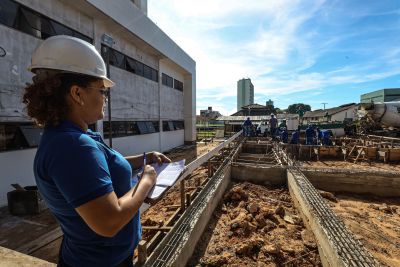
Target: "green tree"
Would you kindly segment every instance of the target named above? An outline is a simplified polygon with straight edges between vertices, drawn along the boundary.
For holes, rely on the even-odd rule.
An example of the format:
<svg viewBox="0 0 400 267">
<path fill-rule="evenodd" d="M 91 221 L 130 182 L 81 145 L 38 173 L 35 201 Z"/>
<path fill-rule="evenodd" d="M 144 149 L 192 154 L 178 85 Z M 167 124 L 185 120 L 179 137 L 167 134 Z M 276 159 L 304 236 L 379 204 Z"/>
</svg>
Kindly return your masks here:
<svg viewBox="0 0 400 267">
<path fill-rule="evenodd" d="M 311 111 L 311 106 L 306 104 L 300 103 L 296 103 L 298 104 L 293 104 L 289 105 L 287 109 L 288 113 L 293 114 L 298 114 L 301 110 L 304 114 L 307 111 Z"/>
</svg>

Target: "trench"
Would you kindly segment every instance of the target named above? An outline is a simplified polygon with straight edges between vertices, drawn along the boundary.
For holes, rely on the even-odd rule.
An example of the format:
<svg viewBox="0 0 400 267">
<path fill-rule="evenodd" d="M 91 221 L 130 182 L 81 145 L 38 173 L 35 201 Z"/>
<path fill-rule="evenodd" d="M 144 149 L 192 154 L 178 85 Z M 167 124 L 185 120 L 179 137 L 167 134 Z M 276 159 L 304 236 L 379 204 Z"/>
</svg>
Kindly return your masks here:
<svg viewBox="0 0 400 267">
<path fill-rule="evenodd" d="M 307 168 L 295 161 L 297 153 L 290 153 L 294 148 L 259 139 L 255 140 L 238 140 L 236 146 L 229 150 L 221 157 L 214 173 L 203 183 L 202 190 L 193 198 L 185 211 L 179 215 L 170 231 L 166 233 L 142 265 L 147 266 L 220 266 L 226 264 L 244 264 L 258 266 L 272 263 L 279 266 L 386 266 L 374 250 L 364 246 L 363 239 L 347 220 L 349 216 L 336 208 L 335 204 L 322 197 L 319 190 L 332 195 L 339 194 L 368 194 L 383 198 L 399 198 L 400 176 L 399 172 L 388 172 L 335 169 Z M 255 196 L 249 195 L 243 199 L 232 197 L 237 190 L 246 192 L 249 187 Z M 299 157 L 306 157 L 315 152 L 312 147 L 305 150 Z M 394 201 L 394 208 L 390 212 L 396 215 L 398 202 Z M 281 236 L 286 233 L 286 240 L 277 240 L 275 236 Z M 234 215 L 230 214 L 227 210 L 234 210 Z M 286 245 L 299 243 L 295 247 Z M 400 242 L 393 245 L 395 249 Z"/>
</svg>

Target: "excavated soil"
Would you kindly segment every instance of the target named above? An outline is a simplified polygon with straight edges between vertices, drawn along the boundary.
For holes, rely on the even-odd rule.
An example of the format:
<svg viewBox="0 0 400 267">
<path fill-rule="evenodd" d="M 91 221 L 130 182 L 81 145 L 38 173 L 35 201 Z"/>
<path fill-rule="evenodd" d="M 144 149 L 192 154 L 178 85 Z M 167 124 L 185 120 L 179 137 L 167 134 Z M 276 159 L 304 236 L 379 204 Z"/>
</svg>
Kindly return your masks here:
<svg viewBox="0 0 400 267">
<path fill-rule="evenodd" d="M 190 261 L 189 266 L 318 266 L 322 266 L 317 249 L 317 245 L 312 232 L 305 229 L 304 225 L 293 204 L 287 188 L 270 188 L 245 182 L 240 184 L 236 184 L 226 192 L 223 200 L 214 213 Z"/>
<path fill-rule="evenodd" d="M 372 196 L 349 194 L 340 194 L 335 196 L 338 202 L 330 202 L 333 210 L 340 217 L 355 236 L 364 246 L 378 261 L 380 266 L 388 266 L 395 267 L 400 266 L 400 198 L 383 198 Z"/>
<path fill-rule="evenodd" d="M 302 161 L 302 166 L 305 167 L 324 168 L 347 169 L 352 169 L 368 171 L 383 171 L 400 172 L 400 163 L 392 163 L 388 164 L 377 162 L 360 162 L 354 163 L 346 161 L 332 160 L 322 160 L 320 161 Z"/>
</svg>

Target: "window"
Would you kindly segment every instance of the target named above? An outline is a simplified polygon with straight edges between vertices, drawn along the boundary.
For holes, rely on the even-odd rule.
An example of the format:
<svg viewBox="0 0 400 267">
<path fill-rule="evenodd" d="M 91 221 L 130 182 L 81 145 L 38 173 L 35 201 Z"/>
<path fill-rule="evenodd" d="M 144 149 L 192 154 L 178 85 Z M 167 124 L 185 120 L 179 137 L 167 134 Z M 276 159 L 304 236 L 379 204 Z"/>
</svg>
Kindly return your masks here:
<svg viewBox="0 0 400 267">
<path fill-rule="evenodd" d="M 178 80 L 174 79 L 174 89 L 176 89 L 183 92 L 183 83 Z"/>
<path fill-rule="evenodd" d="M 162 75 L 162 84 L 167 86 L 173 88 L 173 78 L 169 76 L 164 73 Z"/>
<path fill-rule="evenodd" d="M 158 82 L 158 71 L 136 60 L 131 58 L 116 50 L 107 46 L 102 45 L 101 52 L 103 59 L 107 62 L 107 50 L 110 54 L 109 61 L 110 65 L 120 68 L 140 76 L 144 77 L 153 81 Z"/>
<path fill-rule="evenodd" d="M 10 27 L 14 27 L 14 25 L 19 4 L 9 0 L 2 0 L 0 3 L 0 23 Z"/>
<path fill-rule="evenodd" d="M 184 129 L 184 121 L 174 121 L 174 126 L 175 130 L 180 130 Z"/>
<path fill-rule="evenodd" d="M 151 79 L 154 81 L 158 82 L 158 71 L 157 71 L 153 69 L 152 70 L 152 75 Z"/>
<path fill-rule="evenodd" d="M 169 131 L 180 130 L 184 129 L 184 121 L 163 121 L 163 131 Z"/>
<path fill-rule="evenodd" d="M 144 75 L 142 75 L 146 78 L 151 79 L 152 77 L 152 72 L 150 67 L 146 65 L 144 65 Z"/>
<path fill-rule="evenodd" d="M 44 130 L 35 126 L 31 123 L 16 123 L 8 122 L 6 123 L 0 123 L 0 151 L 5 151 L 22 149 L 33 148 L 38 146 L 43 131 Z"/>
<path fill-rule="evenodd" d="M 123 69 L 127 69 L 125 67 L 125 56 L 121 53 L 113 49 L 107 48 L 110 49 L 109 60 L 110 65 L 112 65 L 119 68 Z"/>
<path fill-rule="evenodd" d="M 159 131 L 158 121 L 111 121 L 112 129 L 112 137 L 122 137 L 127 136 L 147 134 L 154 133 Z M 104 138 L 109 138 L 109 121 L 103 121 L 103 128 Z"/>
<path fill-rule="evenodd" d="M 10 0 L 0 0 L 0 23 L 5 25 L 11 27 L 38 38 L 45 39 L 51 36 L 60 35 L 67 35 L 76 37 L 84 40 L 88 42 L 92 43 L 92 39 L 76 31 L 53 20 L 20 4 Z"/>
<path fill-rule="evenodd" d="M 170 125 L 168 122 L 168 121 L 164 121 L 162 122 L 163 128 L 163 132 L 175 130 L 173 129 L 174 128 L 170 129 Z"/>
</svg>

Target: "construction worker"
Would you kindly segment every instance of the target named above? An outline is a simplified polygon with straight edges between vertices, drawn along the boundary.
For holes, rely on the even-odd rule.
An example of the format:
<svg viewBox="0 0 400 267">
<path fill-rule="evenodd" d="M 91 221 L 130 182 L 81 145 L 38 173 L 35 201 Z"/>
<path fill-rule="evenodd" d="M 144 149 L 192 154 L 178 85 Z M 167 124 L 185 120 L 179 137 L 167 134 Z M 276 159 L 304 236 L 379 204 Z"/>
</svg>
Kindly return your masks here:
<svg viewBox="0 0 400 267">
<path fill-rule="evenodd" d="M 274 139 L 275 135 L 277 126 L 277 120 L 274 115 L 275 114 L 271 114 L 270 117 L 269 123 L 270 127 L 270 131 L 271 137 L 273 137 Z"/>
<path fill-rule="evenodd" d="M 280 128 L 286 127 L 285 128 L 287 127 L 286 120 L 287 119 L 283 119 L 279 125 L 279 129 Z"/>
<path fill-rule="evenodd" d="M 308 145 L 313 145 L 313 141 L 315 133 L 313 127 L 310 125 L 309 124 L 305 131 L 305 138 L 306 136 L 305 144 Z"/>
<path fill-rule="evenodd" d="M 251 136 L 252 129 L 253 125 L 250 119 L 250 117 L 247 117 L 247 118 L 242 125 L 243 131 L 244 136 Z"/>
<path fill-rule="evenodd" d="M 280 130 L 280 138 L 283 143 L 288 143 L 288 133 L 286 127 L 281 127 Z"/>
<path fill-rule="evenodd" d="M 322 138 L 321 139 L 322 145 L 324 145 L 328 146 L 332 145 L 332 141 L 330 139 L 331 136 L 330 131 L 326 130 L 322 130 L 321 133 Z"/>
<path fill-rule="evenodd" d="M 319 127 L 316 128 L 317 134 L 316 133 L 317 139 L 317 145 L 323 144 L 322 143 L 322 132 Z"/>
<path fill-rule="evenodd" d="M 299 136 L 299 131 L 296 129 L 292 134 L 290 142 L 290 144 L 298 144 L 299 142 L 300 134 Z"/>
<path fill-rule="evenodd" d="M 35 180 L 41 195 L 61 226 L 64 235 L 60 250 L 58 266 L 132 266 L 133 252 L 141 237 L 139 208 L 155 183 L 157 175 L 153 167 L 144 163 L 150 164 L 156 162 L 171 162 L 162 153 L 152 152 L 143 155 L 124 158 L 121 154 L 107 146 L 99 133 L 91 131 L 88 126 L 103 118 L 108 91 L 114 84 L 106 75 L 106 67 L 104 61 L 94 46 L 78 38 L 60 35 L 48 38 L 34 51 L 29 69 L 34 73 L 33 82 L 24 89 L 23 101 L 27 106 L 28 115 L 45 128 L 34 161 Z M 132 180 L 132 168 L 144 168 L 139 182 Z"/>
</svg>

